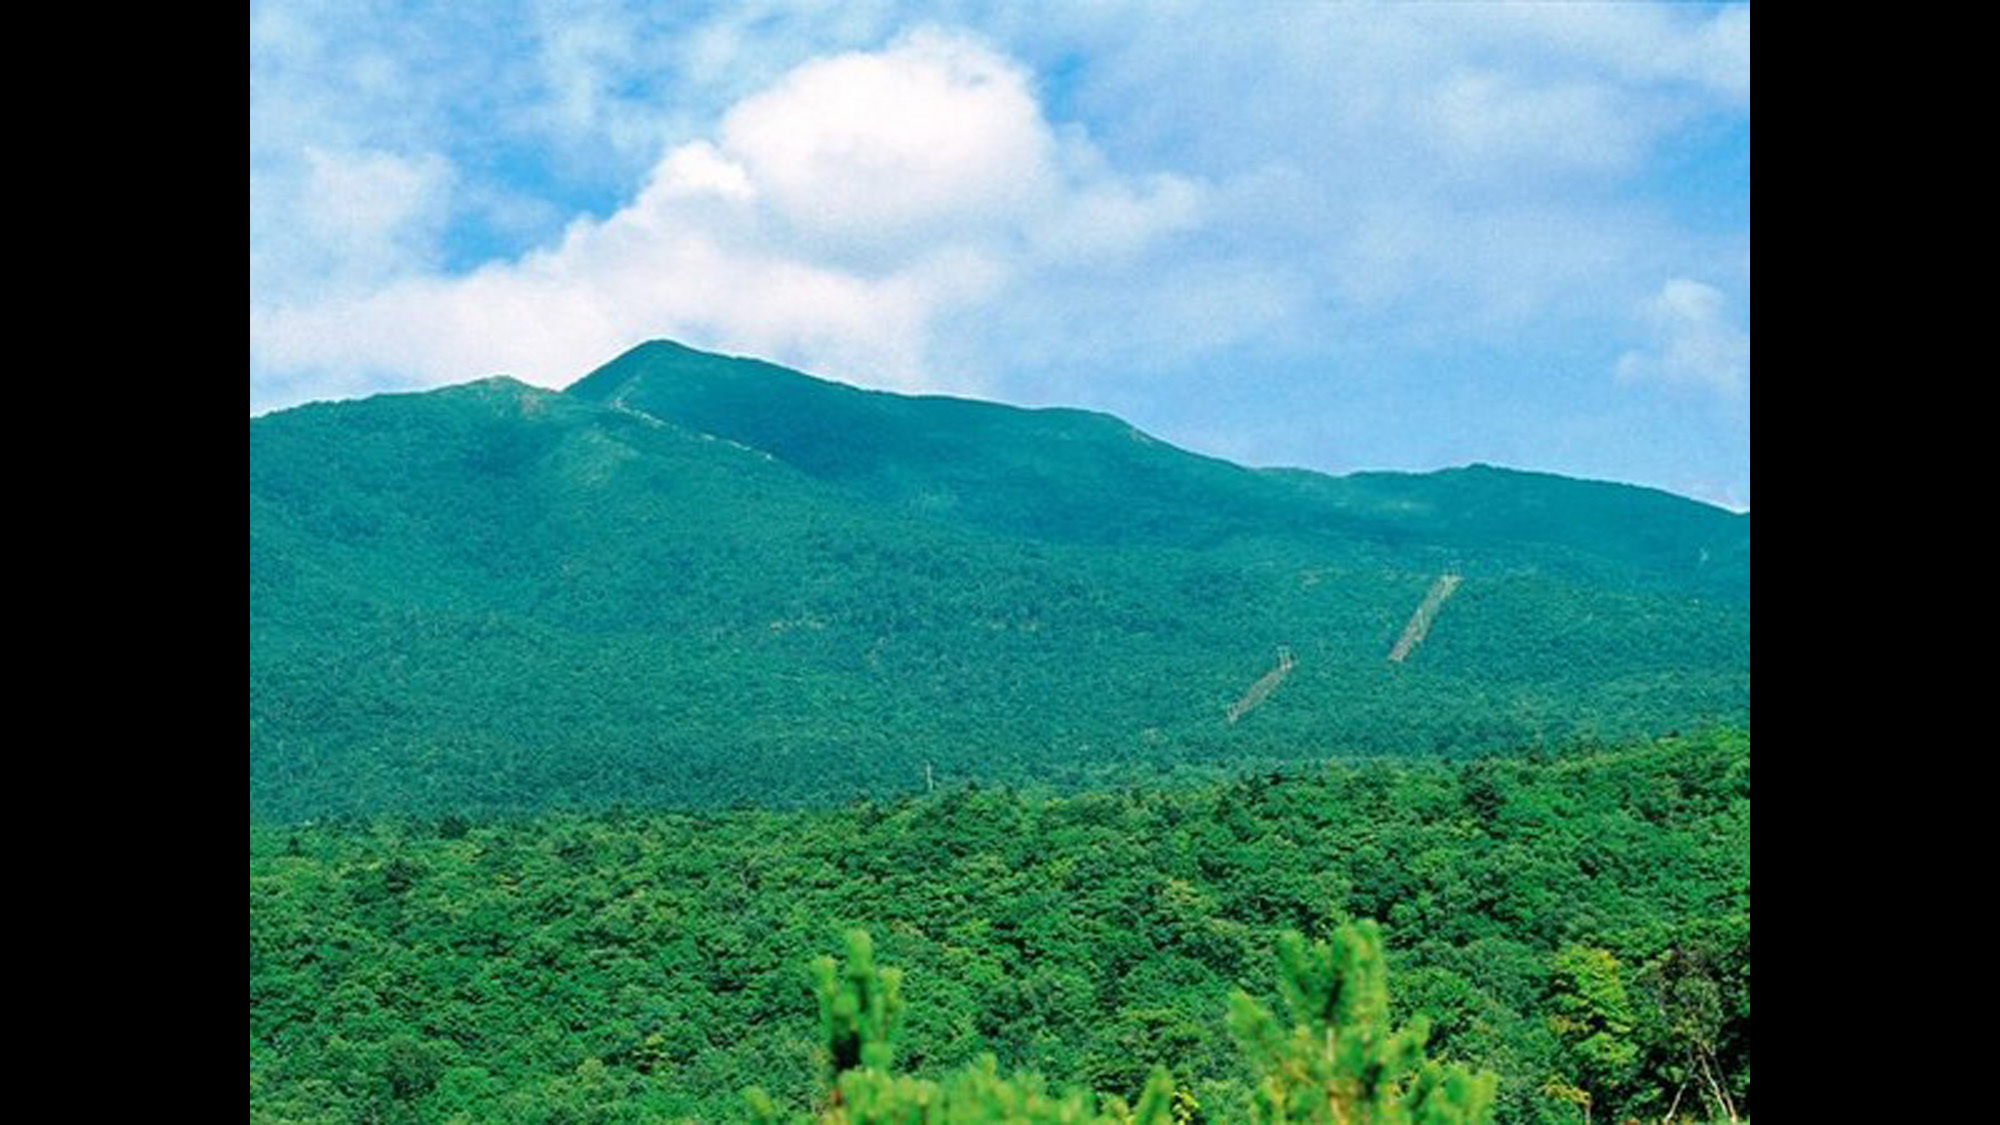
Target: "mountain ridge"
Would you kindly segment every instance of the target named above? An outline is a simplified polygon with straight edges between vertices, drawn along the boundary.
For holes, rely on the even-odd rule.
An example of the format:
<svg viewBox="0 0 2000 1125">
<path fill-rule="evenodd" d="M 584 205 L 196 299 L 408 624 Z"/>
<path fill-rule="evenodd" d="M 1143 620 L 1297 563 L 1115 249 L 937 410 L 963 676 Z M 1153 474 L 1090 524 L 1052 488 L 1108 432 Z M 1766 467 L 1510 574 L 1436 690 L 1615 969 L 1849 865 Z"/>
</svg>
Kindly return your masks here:
<svg viewBox="0 0 2000 1125">
<path fill-rule="evenodd" d="M 949 396 L 914 396 L 851 387 L 752 359 L 714 356 L 663 340 L 638 346 L 571 385 L 565 392 L 599 402 L 615 400 L 657 417 L 766 451 L 814 476 L 856 487 L 878 499 L 935 506 L 963 501 L 968 490 L 979 491 L 974 518 L 1006 530 L 1071 539 L 1119 538 L 1127 523 L 1148 518 L 1155 535 L 1189 519 L 1188 504 L 1239 514 L 1188 529 L 1189 539 L 1245 533 L 1261 523 L 1297 523 L 1303 501 L 1318 518 L 1343 525 L 1348 533 L 1395 537 L 1423 533 L 1411 488 L 1481 492 L 1480 482 L 1504 477 L 1506 490 L 1566 491 L 1565 505 L 1643 505 L 1646 525 L 1666 523 L 1709 538 L 1700 549 L 1727 556 L 1747 542 L 1747 517 L 1659 489 L 1483 465 L 1410 474 L 1374 471 L 1337 475 L 1306 469 L 1255 469 L 1175 446 L 1108 414 L 1063 407 L 1027 408 Z M 1065 510 L 1063 487 L 1095 475 L 1099 502 Z M 1544 528 L 1547 537 L 1572 549 L 1588 550 L 1597 528 Z M 909 488 L 912 461 L 946 462 L 952 471 L 924 474 L 920 482 L 930 491 L 920 498 Z M 1532 522 L 1533 512 L 1520 505 L 1508 514 L 1516 529 Z M 848 434 L 870 434 L 873 443 L 857 449 Z M 1066 448 L 1086 455 L 1044 463 Z"/>
<path fill-rule="evenodd" d="M 1579 476 L 1478 460 L 1430 469 L 1361 469 L 1339 472 L 1291 464 L 1252 465 L 1192 449 L 1145 430 L 1112 412 L 1074 405 L 1026 405 L 942 392 L 906 391 L 867 387 L 805 372 L 752 356 L 702 350 L 669 338 L 654 338 L 636 345 L 561 388 L 559 393 L 577 394 L 597 401 L 607 397 L 603 387 L 616 376 L 628 381 L 633 377 L 632 364 L 647 357 L 662 356 L 736 364 L 861 395 L 920 402 L 969 403 L 1029 414 L 1071 415 L 1108 421 L 1146 440 L 1168 446 L 1189 457 L 1233 466 L 1253 473 L 1302 474 L 1339 480 L 1354 477 L 1424 477 L 1442 473 L 1486 471 L 1648 493 L 1731 516 L 1748 518 L 1749 513 L 1661 487 L 1637 482 Z M 506 375 L 493 375 L 486 379 L 512 379 Z"/>
<path fill-rule="evenodd" d="M 758 362 L 654 345 L 632 351 L 560 392 L 499 377 L 437 390 L 285 410 L 251 420 L 252 814 L 294 818 L 328 811 L 626 803 L 815 802 L 909 789 L 934 762 L 950 777 L 1085 787 L 1146 775 L 1335 756 L 1487 753 L 1553 739 L 1651 733 L 1748 716 L 1748 518 L 1669 495 L 1496 468 L 1352 477 L 1241 467 L 1148 439 L 1111 415 L 859 390 Z M 1419 651 L 1393 667 L 1386 655 L 1424 592 L 1445 572 L 1465 577 Z M 1284 645 L 1298 657 L 1285 688 L 1236 725 L 1223 715 Z"/>
</svg>

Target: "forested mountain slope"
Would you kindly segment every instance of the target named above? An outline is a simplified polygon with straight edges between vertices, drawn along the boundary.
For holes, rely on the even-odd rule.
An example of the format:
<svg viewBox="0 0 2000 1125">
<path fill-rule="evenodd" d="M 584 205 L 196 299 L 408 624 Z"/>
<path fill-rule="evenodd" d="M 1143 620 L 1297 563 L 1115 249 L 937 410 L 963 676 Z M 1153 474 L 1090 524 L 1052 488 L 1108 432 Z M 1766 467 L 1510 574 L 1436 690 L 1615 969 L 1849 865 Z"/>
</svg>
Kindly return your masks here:
<svg viewBox="0 0 2000 1125">
<path fill-rule="evenodd" d="M 1285 535 L 1348 553 L 1359 547 L 1436 548 L 1511 560 L 1539 550 L 1534 562 L 1723 597 L 1747 597 L 1749 518 L 1654 490 L 1478 466 L 1429 474 L 1362 473 L 1339 478 L 1300 470 L 1252 470 L 1169 446 L 1108 415 L 1068 408 L 1023 409 L 989 402 L 862 390 L 754 360 L 718 356 L 656 341 L 634 349 L 568 388 L 572 396 L 617 405 L 763 451 L 817 479 L 837 482 L 905 510 L 949 517 L 1009 533 L 1062 542 L 1213 546 L 1235 537 Z"/>
<path fill-rule="evenodd" d="M 862 391 L 759 363 L 655 343 L 635 350 L 559 394 L 500 378 L 444 390 L 293 409 L 251 420 L 251 801 L 253 815 L 287 820 L 346 811 L 842 800 L 975 779 L 1080 786 L 1287 759 L 1439 753 L 1460 756 L 1575 737 L 1645 733 L 1749 716 L 1748 518 L 1650 490 L 1487 468 L 1335 478 L 1296 470 L 1250 470 L 1176 449 L 1101 414 Z M 1427 591 L 1446 573 L 1463 577 L 1415 650 L 1399 663 L 1387 658 Z M 1234 723 L 1230 706 L 1274 667 L 1281 645 L 1295 662 L 1279 685 Z"/>
</svg>

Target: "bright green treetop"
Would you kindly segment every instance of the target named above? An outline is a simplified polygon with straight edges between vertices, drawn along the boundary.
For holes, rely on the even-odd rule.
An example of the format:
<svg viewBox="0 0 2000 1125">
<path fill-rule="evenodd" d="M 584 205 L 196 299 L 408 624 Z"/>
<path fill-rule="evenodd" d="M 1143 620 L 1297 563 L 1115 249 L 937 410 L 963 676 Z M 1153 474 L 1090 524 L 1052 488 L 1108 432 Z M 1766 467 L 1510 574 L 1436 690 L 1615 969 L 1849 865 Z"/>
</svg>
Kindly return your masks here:
<svg viewBox="0 0 2000 1125">
<path fill-rule="evenodd" d="M 1280 939 L 1280 991 L 1292 1020 L 1289 1027 L 1244 992 L 1234 995 L 1231 1016 L 1232 1028 L 1261 1075 L 1253 1104 L 1258 1121 L 1274 1125 L 1327 1122 L 1354 1125 L 1469 1125 L 1490 1120 L 1497 1085 L 1494 1076 L 1425 1061 L 1428 1022 L 1420 1017 L 1401 1029 L 1392 1026 L 1381 932 L 1376 923 L 1365 921 L 1342 927 L 1331 940 L 1309 944 L 1293 931 Z"/>
<path fill-rule="evenodd" d="M 865 930 L 848 933 L 846 967 L 822 956 L 812 966 L 832 1075 L 832 1090 L 816 1120 L 823 1125 L 1172 1125 L 1173 1086 L 1165 1070 L 1155 1070 L 1136 1111 L 1119 1098 L 1098 1099 L 1086 1092 L 1053 1093 L 1040 1075 L 1028 1071 L 1003 1078 L 991 1054 L 938 1082 L 893 1074 L 893 1037 L 902 1009 L 900 970 L 875 967 L 872 942 Z M 757 1122 L 776 1123 L 780 1118 L 767 1094 L 755 1087 L 745 1093 Z"/>
<path fill-rule="evenodd" d="M 1390 1026 L 1386 966 L 1379 926 L 1363 921 L 1310 946 L 1295 932 L 1280 940 L 1280 989 L 1292 1019 L 1289 1028 L 1245 993 L 1236 995 L 1231 1023 L 1257 1070 L 1255 1120 L 1273 1125 L 1328 1122 L 1343 1125 L 1481 1125 L 1492 1117 L 1496 1077 L 1424 1060 L 1428 1025 L 1422 1018 L 1401 1029 Z M 850 932 L 846 967 L 825 956 L 813 964 L 833 1085 L 816 1119 L 820 1125 L 1174 1125 L 1192 1119 L 1196 1106 L 1187 1091 L 1177 1091 L 1166 1069 L 1155 1068 L 1136 1107 L 1081 1091 L 1054 1093 L 1037 1073 L 1002 1076 L 990 1055 L 938 1082 L 893 1074 L 892 1038 L 901 1010 L 900 973 L 874 966 L 872 944 L 866 932 Z M 781 1118 L 761 1088 L 745 1092 L 757 1121 L 775 1125 Z"/>
</svg>

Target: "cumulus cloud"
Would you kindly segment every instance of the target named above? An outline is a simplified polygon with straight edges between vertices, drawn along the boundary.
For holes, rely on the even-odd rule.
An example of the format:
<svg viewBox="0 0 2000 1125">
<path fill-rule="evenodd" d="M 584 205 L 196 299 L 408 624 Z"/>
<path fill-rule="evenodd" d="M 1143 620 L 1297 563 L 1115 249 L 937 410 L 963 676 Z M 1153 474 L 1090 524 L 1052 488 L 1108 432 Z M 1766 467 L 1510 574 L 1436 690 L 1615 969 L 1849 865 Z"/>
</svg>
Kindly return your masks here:
<svg viewBox="0 0 2000 1125">
<path fill-rule="evenodd" d="M 1382 335 L 1513 339 L 1539 324 L 1587 316 L 1620 319 L 1634 279 L 1706 273 L 1728 237 L 1676 228 L 1676 218 L 1635 198 L 1630 185 L 1658 172 L 1658 154 L 1743 111 L 1748 89 L 1748 11 L 1630 5 L 1255 5 L 1186 31 L 1198 11 L 1149 20 L 1127 6 L 1078 6 L 1023 15 L 1007 34 L 1047 71 L 1087 56 L 1064 103 L 1091 119 L 1099 145 L 1123 158 L 1165 163 L 1213 185 L 1210 229 L 1227 229 L 1227 254 L 1256 256 L 1304 279 L 1324 337 L 1332 315 L 1361 311 Z"/>
<path fill-rule="evenodd" d="M 288 238 L 256 240 L 261 247 L 293 251 L 302 257 L 274 266 L 289 275 L 331 279 L 343 285 L 370 284 L 432 265 L 432 257 L 449 213 L 449 194 L 454 176 L 450 164 L 435 154 L 406 155 L 376 150 L 330 151 L 310 146 L 305 149 L 295 203 L 281 210 L 293 226 Z"/>
<path fill-rule="evenodd" d="M 1627 351 L 1617 362 L 1615 370 L 1621 381 L 1655 381 L 1677 385 L 1705 387 L 1734 398 L 1747 392 L 1750 378 L 1750 339 L 1747 330 L 1739 328 L 1729 313 L 1725 295 L 1717 288 L 1691 279 L 1672 279 L 1641 306 L 1640 317 L 1652 336 L 1650 348 Z"/>
<path fill-rule="evenodd" d="M 877 51 L 844 53 L 808 62 L 730 108 L 711 135 L 668 150 L 635 198 L 605 219 L 577 219 L 554 245 L 459 276 L 424 273 L 401 277 L 370 291 L 259 303 L 252 288 L 253 405 L 261 369 L 267 392 L 387 380 L 422 386 L 501 371 L 553 386 L 565 383 L 638 339 L 662 335 L 764 355 L 856 381 L 891 386 L 937 385 L 926 364 L 932 326 L 943 316 L 1074 262 L 1125 258 L 1200 220 L 1205 185 L 1174 175 L 1122 176 L 1078 130 L 1059 131 L 1046 120 L 1023 68 L 975 40 L 923 30 Z M 366 162 L 332 172 L 329 222 L 349 224 L 358 250 L 370 257 L 418 219 L 397 206 L 399 182 L 422 180 L 411 166 Z"/>
<path fill-rule="evenodd" d="M 1592 82 L 1529 82 L 1515 75 L 1483 69 L 1468 69 L 1449 76 L 1423 93 L 1415 117 L 1446 160 L 1486 175 L 1494 168 L 1534 161 L 1547 169 L 1611 172 L 1631 168 L 1640 160 L 1658 128 L 1644 108 L 1615 88 Z"/>
<path fill-rule="evenodd" d="M 843 249 L 899 254 L 911 243 L 1029 221 L 1049 208 L 1060 186 L 1053 157 L 1054 139 L 1019 67 L 968 41 L 927 32 L 883 53 L 849 53 L 800 67 L 771 89 L 734 106 L 721 123 L 722 148 L 741 162 L 777 214 L 804 238 Z"/>
</svg>

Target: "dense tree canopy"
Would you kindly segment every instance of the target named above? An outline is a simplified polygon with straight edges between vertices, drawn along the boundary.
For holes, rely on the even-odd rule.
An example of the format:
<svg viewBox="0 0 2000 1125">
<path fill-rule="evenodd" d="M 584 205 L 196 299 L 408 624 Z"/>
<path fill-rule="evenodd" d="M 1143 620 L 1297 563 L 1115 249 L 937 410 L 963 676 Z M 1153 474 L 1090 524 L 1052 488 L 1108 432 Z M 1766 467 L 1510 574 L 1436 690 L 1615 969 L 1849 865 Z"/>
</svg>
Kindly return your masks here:
<svg viewBox="0 0 2000 1125">
<path fill-rule="evenodd" d="M 1392 990 L 1385 1017 L 1377 978 L 1334 1003 L 1340 1027 L 1377 1027 L 1360 1047 L 1400 1066 L 1399 1096 L 1427 1081 L 1396 1034 L 1421 1025 L 1428 1060 L 1492 1072 L 1495 1119 L 1516 1122 L 1749 1113 L 1749 737 L 1722 732 L 1476 762 L 1304 766 L 1194 785 L 1054 798 L 983 786 L 815 811 L 545 813 L 518 818 L 404 817 L 251 828 L 251 1100 L 253 1121 L 731 1121 L 754 1115 L 741 1091 L 758 1085 L 778 1115 L 823 1111 L 830 1070 L 829 1026 L 864 1020 L 873 1000 L 847 1008 L 804 968 L 858 926 L 875 935 L 869 956 L 898 967 L 893 1081 L 1062 1100 L 1081 1090 L 1145 1105 L 1156 1067 L 1171 1075 L 1171 1104 L 1195 1121 L 1273 1120 L 1319 1068 L 1352 1065 L 1340 1046 L 1282 1091 L 1259 1083 L 1293 1026 L 1330 1004 L 1326 982 L 1373 957 L 1373 932 L 1347 923 L 1379 917 Z M 864 1063 L 870 1032 L 857 1031 L 846 1057 Z M 1437 1096 L 1473 1097 L 1465 1077 Z"/>
<path fill-rule="evenodd" d="M 1748 517 L 1643 489 L 1488 468 L 1341 477 L 1244 468 L 1172 448 L 1104 415 L 867 393 L 748 361 L 643 348 L 561 394 L 504 381 L 295 409 L 250 422 L 250 802 L 253 816 L 292 821 L 337 813 L 519 811 L 565 807 L 813 804 L 921 792 L 926 779 L 1101 788 L 1358 755 L 1468 757 L 1582 737 L 1627 738 L 1749 719 Z M 1426 595 L 1445 574 L 1460 579 L 1413 651 L 1390 657 Z M 1289 673 L 1240 715 L 1232 709 L 1283 653 Z"/>
</svg>

